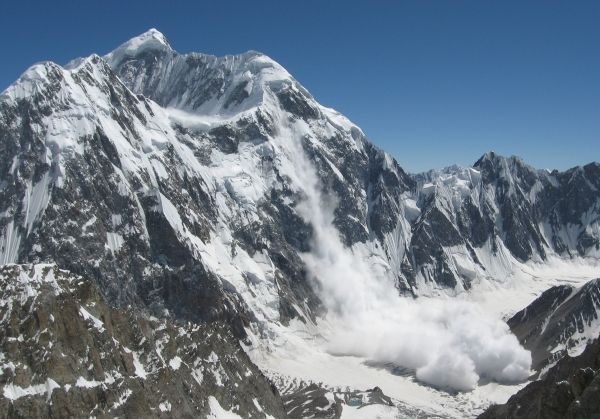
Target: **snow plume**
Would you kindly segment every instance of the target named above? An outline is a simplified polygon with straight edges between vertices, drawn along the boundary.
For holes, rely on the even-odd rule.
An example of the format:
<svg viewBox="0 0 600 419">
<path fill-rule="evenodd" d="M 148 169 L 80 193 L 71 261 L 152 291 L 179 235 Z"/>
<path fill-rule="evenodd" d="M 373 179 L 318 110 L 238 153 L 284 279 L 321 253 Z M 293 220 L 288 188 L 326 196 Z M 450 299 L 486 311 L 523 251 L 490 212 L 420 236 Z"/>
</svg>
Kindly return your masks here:
<svg viewBox="0 0 600 419">
<path fill-rule="evenodd" d="M 312 165 L 302 150 L 298 150 L 296 169 L 303 174 L 302 184 L 306 198 L 298 207 L 300 215 L 313 226 L 312 252 L 302 255 L 322 299 L 328 310 L 327 322 L 330 326 L 327 336 L 329 343 L 327 350 L 333 354 L 362 356 L 379 363 L 390 363 L 414 370 L 418 379 L 433 386 L 460 391 L 473 390 L 481 378 L 507 383 L 525 380 L 530 375 L 531 355 L 520 344 L 503 321 L 486 315 L 478 305 L 453 299 L 437 299 L 427 298 L 411 299 L 401 297 L 393 283 L 382 275 L 377 275 L 373 266 L 354 250 L 344 246 L 332 222 L 334 206 L 322 193 L 320 181 Z"/>
</svg>

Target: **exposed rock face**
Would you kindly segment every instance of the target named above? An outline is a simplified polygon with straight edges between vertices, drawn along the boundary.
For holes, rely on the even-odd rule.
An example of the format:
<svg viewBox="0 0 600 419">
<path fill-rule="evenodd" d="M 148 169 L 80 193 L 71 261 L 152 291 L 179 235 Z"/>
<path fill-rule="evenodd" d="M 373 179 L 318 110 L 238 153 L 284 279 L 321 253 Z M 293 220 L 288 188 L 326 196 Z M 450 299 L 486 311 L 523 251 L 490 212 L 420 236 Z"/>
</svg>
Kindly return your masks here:
<svg viewBox="0 0 600 419">
<path fill-rule="evenodd" d="M 587 346 L 584 352 L 578 356 L 573 358 L 569 356 L 564 357 L 539 380 L 531 383 L 510 398 L 506 404 L 492 406 L 486 412 L 479 416 L 480 419 L 505 418 L 595 418 L 600 415 L 600 353 L 600 341 L 597 340 Z"/>
<path fill-rule="evenodd" d="M 156 136 L 144 130 L 154 127 L 152 106 L 144 99 L 137 98 L 122 84 L 101 58 L 92 56 L 71 73 L 51 63 L 41 64 L 31 69 L 4 94 L 1 102 L 0 147 L 3 156 L 1 202 L 3 234 L 0 249 L 2 262 L 50 262 L 94 280 L 112 304 L 131 304 L 156 307 L 156 312 L 167 308 L 190 320 L 228 320 L 239 323 L 237 296 L 231 295 L 219 285 L 213 273 L 194 261 L 193 254 L 176 228 L 185 226 L 174 205 L 185 205 L 191 217 L 184 222 L 200 237 L 207 237 L 214 214 L 209 197 L 203 189 L 203 179 L 192 178 L 185 173 L 160 181 L 152 171 L 152 164 L 177 172 L 176 167 L 184 164 L 164 139 L 158 146 Z M 160 147 L 168 157 L 163 167 L 145 155 L 144 144 Z M 159 184 L 179 197 L 169 200 L 161 191 Z M 119 141 L 132 141 L 123 148 L 119 148 Z M 87 128 L 77 131 L 79 120 Z M 122 154 L 128 152 L 135 162 Z M 242 325 L 238 324 L 236 330 L 243 331 Z"/>
<path fill-rule="evenodd" d="M 535 170 L 518 159 L 487 153 L 471 168 L 454 168 L 413 176 L 406 174 L 392 157 L 370 144 L 358 127 L 339 114 L 320 105 L 288 72 L 268 57 L 255 52 L 223 57 L 175 52 L 161 33 L 153 30 L 127 42 L 104 58 L 94 55 L 63 68 L 50 62 L 34 66 L 2 94 L 0 105 L 0 151 L 5 158 L 0 163 L 0 262 L 36 263 L 48 261 L 94 280 L 112 303 L 149 307 L 157 313 L 165 309 L 191 321 L 227 320 L 242 338 L 247 324 L 315 316 L 321 305 L 306 277 L 301 254 L 311 250 L 312 227 L 297 212 L 306 191 L 295 158 L 300 149 L 315 167 L 325 195 L 334 207 L 334 222 L 346 246 L 367 249 L 401 290 L 419 293 L 431 287 L 466 289 L 474 279 L 506 274 L 513 264 L 554 254 L 564 257 L 599 255 L 600 167 L 595 163 L 562 173 Z M 259 287 L 269 295 L 268 309 L 254 297 Z"/>
<path fill-rule="evenodd" d="M 553 287 L 546 291 L 527 307 L 516 314 L 508 320 L 508 324 L 523 346 L 532 352 L 532 367 L 537 370 L 560 359 L 568 353 L 575 354 L 581 352 L 587 343 L 600 335 L 600 279 L 595 279 L 578 288 L 565 285 Z"/>
<path fill-rule="evenodd" d="M 109 308 L 92 282 L 49 265 L 8 265 L 0 268 L 0 320 L 2 331 L 0 335 L 1 371 L 0 417 L 79 417 L 86 416 L 109 417 L 206 417 L 216 401 L 223 408 L 244 417 L 284 417 L 283 405 L 276 390 L 249 359 L 228 329 L 215 323 L 208 325 L 176 324 L 171 321 L 143 317 L 130 309 L 124 310 Z"/>
<path fill-rule="evenodd" d="M 469 279 L 487 275 L 498 276 L 510 271 L 510 267 L 529 260 L 544 261 L 550 254 L 563 257 L 588 256 L 597 257 L 600 247 L 597 231 L 600 203 L 599 164 L 595 163 L 571 169 L 565 172 L 537 170 L 527 165 L 517 157 L 506 158 L 491 152 L 481 157 L 472 168 L 449 167 L 440 172 L 434 171 L 416 176 L 419 187 L 418 200 L 421 213 L 413 230 L 412 244 L 413 252 L 420 261 L 430 260 L 424 266 L 438 266 L 435 277 L 450 286 L 462 282 L 465 288 L 469 287 Z M 436 265 L 434 261 L 436 254 L 441 255 Z"/>
<path fill-rule="evenodd" d="M 303 257 L 312 250 L 315 224 L 300 212 L 308 193 L 305 160 L 314 168 L 326 207 L 342 240 L 354 257 L 366 256 L 377 269 L 368 280 L 392 280 L 400 292 L 420 294 L 435 288 L 462 291 L 479 279 L 495 279 L 523 262 L 545 258 L 600 257 L 600 164 L 594 163 L 564 172 L 537 171 L 516 158 L 487 153 L 471 168 L 453 168 L 416 175 L 407 174 L 391 156 L 371 144 L 357 126 L 335 111 L 319 104 L 283 67 L 257 51 L 226 57 L 176 53 L 160 32 L 152 30 L 129 41 L 104 57 L 93 55 L 62 67 L 51 62 L 34 65 L 0 96 L 0 264 L 53 264 L 93 283 L 109 307 L 129 307 L 132 315 L 173 319 L 209 327 L 213 323 L 229 328 L 237 339 L 269 338 L 271 324 L 286 325 L 295 318 L 306 323 L 322 313 L 323 307 L 313 284 Z"/>
<path fill-rule="evenodd" d="M 561 173 L 534 170 L 520 160 L 487 153 L 471 168 L 455 168 L 413 176 L 407 175 L 391 157 L 368 142 L 358 127 L 330 109 L 324 108 L 284 69 L 268 57 L 255 52 L 223 57 L 176 53 L 160 33 L 153 30 L 131 40 L 103 58 L 95 55 L 70 64 L 66 69 L 51 63 L 35 65 L 1 95 L 0 150 L 6 158 L 0 163 L 1 227 L 0 254 L 1 262 L 52 262 L 95 280 L 109 300 L 119 304 L 136 304 L 160 312 L 165 308 L 189 320 L 228 320 L 240 336 L 254 316 L 285 321 L 294 316 L 313 316 L 320 304 L 307 280 L 300 253 L 309 251 L 313 228 L 297 213 L 304 191 L 293 160 L 299 145 L 315 167 L 325 192 L 335 205 L 334 222 L 346 245 L 371 248 L 399 289 L 419 293 L 419 284 L 462 289 L 478 277 L 492 277 L 505 273 L 513 262 L 544 258 L 550 253 L 567 257 L 599 254 L 599 167 L 596 163 Z M 269 290 L 276 315 L 261 313 L 244 296 L 256 292 L 248 288 L 248 274 Z M 221 272 L 223 263 L 239 265 L 237 258 L 272 265 L 270 272 Z M 175 298 L 182 292 L 206 303 L 195 304 Z"/>
</svg>

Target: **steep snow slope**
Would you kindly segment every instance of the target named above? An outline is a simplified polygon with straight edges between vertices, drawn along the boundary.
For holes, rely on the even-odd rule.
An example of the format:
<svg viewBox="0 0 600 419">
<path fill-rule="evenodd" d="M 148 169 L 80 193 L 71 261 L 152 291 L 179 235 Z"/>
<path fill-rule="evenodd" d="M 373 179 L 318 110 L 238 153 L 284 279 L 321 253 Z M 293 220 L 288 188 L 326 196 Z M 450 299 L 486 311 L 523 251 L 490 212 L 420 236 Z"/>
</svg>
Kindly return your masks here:
<svg viewBox="0 0 600 419">
<path fill-rule="evenodd" d="M 108 301 L 118 305 L 133 305 L 143 311 L 190 321 L 226 321 L 246 343 L 268 351 L 289 328 L 313 336 L 322 332 L 324 311 L 354 313 L 359 306 L 359 322 L 367 319 L 377 295 L 390 295 L 388 315 L 376 319 L 388 323 L 397 313 L 394 306 L 411 306 L 395 294 L 452 295 L 491 283 L 500 284 L 532 264 L 555 258 L 576 267 L 575 261 L 599 258 L 600 166 L 595 163 L 563 173 L 536 171 L 518 159 L 488 153 L 471 168 L 455 168 L 413 176 L 406 174 L 392 157 L 372 145 L 358 127 L 336 112 L 320 105 L 288 72 L 270 58 L 255 52 L 223 57 L 177 53 L 156 29 L 129 41 L 107 55 L 75 60 L 64 68 L 50 62 L 34 66 L 0 96 L 0 198 L 0 263 L 51 262 L 95 281 Z M 452 313 L 461 313 L 462 305 L 442 304 Z M 353 322 L 347 313 L 339 318 Z"/>
</svg>

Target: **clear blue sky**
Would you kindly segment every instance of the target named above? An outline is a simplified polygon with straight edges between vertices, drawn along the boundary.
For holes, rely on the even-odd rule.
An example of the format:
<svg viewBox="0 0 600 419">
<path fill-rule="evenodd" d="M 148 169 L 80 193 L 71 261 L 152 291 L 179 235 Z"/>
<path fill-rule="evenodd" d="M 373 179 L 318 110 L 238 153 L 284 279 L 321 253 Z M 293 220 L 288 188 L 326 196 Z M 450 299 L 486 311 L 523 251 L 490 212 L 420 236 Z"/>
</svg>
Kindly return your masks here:
<svg viewBox="0 0 600 419">
<path fill-rule="evenodd" d="M 372 141 L 394 155 L 409 172 L 453 164 L 471 164 L 487 150 L 519 155 L 536 167 L 561 169 L 600 159 L 600 1 L 457 0 L 371 1 L 296 0 L 250 1 L 87 1 L 53 1 L 2 0 L 0 6 L 0 35 L 3 59 L 0 68 L 0 90 L 6 87 L 33 62 L 47 59 L 63 64 L 75 57 L 108 52 L 124 41 L 152 27 L 161 30 L 179 52 L 196 51 L 220 55 L 253 49 L 266 53 L 287 68 L 324 105 L 336 108 L 362 127 Z"/>
</svg>

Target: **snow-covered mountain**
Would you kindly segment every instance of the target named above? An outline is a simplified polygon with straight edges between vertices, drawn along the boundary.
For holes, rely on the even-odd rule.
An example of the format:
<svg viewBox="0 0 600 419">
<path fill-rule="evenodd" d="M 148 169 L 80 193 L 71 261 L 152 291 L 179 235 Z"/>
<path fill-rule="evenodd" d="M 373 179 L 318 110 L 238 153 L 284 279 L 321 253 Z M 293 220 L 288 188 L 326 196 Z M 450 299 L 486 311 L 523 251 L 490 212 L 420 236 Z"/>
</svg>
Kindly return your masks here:
<svg viewBox="0 0 600 419">
<path fill-rule="evenodd" d="M 524 419 L 535 417 L 578 418 L 584 419 L 597 417 L 600 410 L 600 399 L 598 395 L 600 388 L 600 341 L 596 339 L 588 345 L 582 353 L 574 357 L 566 356 L 558 361 L 540 380 L 532 382 L 515 394 L 504 404 L 490 406 L 482 415 L 478 416 L 479 419 L 513 418 Z"/>
<path fill-rule="evenodd" d="M 182 322 L 223 322 L 232 327 L 235 337 L 251 348 L 274 339 L 274 329 L 300 323 L 309 331 L 327 311 L 349 311 L 345 301 L 363 293 L 359 287 L 382 288 L 375 293 L 422 296 L 455 295 L 483 282 L 498 282 L 528 264 L 554 259 L 575 263 L 600 258 L 600 164 L 593 163 L 563 172 L 533 169 L 518 158 L 487 153 L 470 168 L 456 167 L 414 175 L 406 173 L 395 159 L 369 142 L 362 130 L 336 111 L 320 105 L 282 66 L 257 51 L 222 58 L 198 53 L 178 54 L 159 31 L 149 30 L 102 57 L 95 55 L 73 61 L 64 67 L 48 62 L 34 65 L 0 95 L 0 257 L 0 264 L 50 263 L 94 282 L 108 303 L 120 307 L 131 306 L 141 313 Z M 343 293 L 330 279 L 344 269 L 360 274 L 358 282 L 348 281 Z"/>
<path fill-rule="evenodd" d="M 567 354 L 574 356 L 580 354 L 589 342 L 600 337 L 600 278 L 590 281 L 579 287 L 565 285 L 555 286 L 547 290 L 528 306 L 508 320 L 508 324 L 524 346 L 532 352 L 534 367 L 539 368 L 555 362 Z"/>
</svg>

